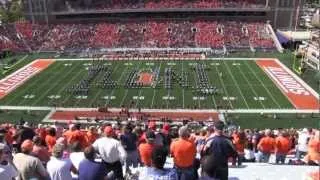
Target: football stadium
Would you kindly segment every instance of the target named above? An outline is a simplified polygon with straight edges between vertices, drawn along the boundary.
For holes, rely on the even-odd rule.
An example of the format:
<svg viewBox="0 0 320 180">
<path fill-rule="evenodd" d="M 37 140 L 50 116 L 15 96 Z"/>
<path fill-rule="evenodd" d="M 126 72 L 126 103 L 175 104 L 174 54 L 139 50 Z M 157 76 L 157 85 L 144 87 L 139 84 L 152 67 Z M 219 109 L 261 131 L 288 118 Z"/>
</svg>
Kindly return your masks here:
<svg viewBox="0 0 320 180">
<path fill-rule="evenodd" d="M 229 179 L 319 179 L 320 151 L 319 133 L 320 121 L 320 31 L 315 17 L 312 21 L 313 26 L 303 27 L 300 18 L 308 19 L 311 11 L 318 18 L 320 6 L 317 0 L 157 0 L 136 1 L 132 0 L 15 0 L 11 1 L 1 0 L 0 5 L 0 160 L 7 144 L 13 151 L 13 165 L 17 171 L 11 176 L 2 176 L 0 170 L 0 179 L 17 177 L 21 179 L 60 179 L 55 174 L 62 169 L 54 169 L 59 165 L 52 157 L 62 160 L 58 153 L 66 151 L 82 152 L 89 161 L 96 161 L 88 157 L 94 153 L 108 173 L 103 177 L 93 173 L 85 174 L 79 163 L 71 162 L 77 171 L 67 172 L 62 179 L 82 179 L 161 179 L 184 180 L 207 179 L 228 179 L 228 161 L 229 165 Z M 28 159 L 19 159 L 19 153 L 39 158 L 46 169 L 31 177 L 24 173 L 23 166 L 18 163 Z M 37 142 L 42 142 L 51 159 L 43 159 L 34 152 Z M 221 152 L 211 148 L 211 140 L 229 144 L 232 150 L 225 149 Z M 149 155 L 144 154 L 143 144 L 152 144 Z M 121 149 L 106 155 L 109 149 L 105 146 Z M 244 155 L 252 150 L 255 158 L 248 158 Z M 225 136 L 227 140 L 217 140 L 214 136 Z M 195 157 L 188 160 L 183 161 L 177 157 Z M 216 152 L 215 159 L 209 159 L 211 152 Z M 26 150 L 32 145 L 34 154 Z M 286 163 L 283 167 L 276 166 L 279 162 Z M 153 144 L 163 146 L 162 151 Z M 258 162 L 242 165 L 242 162 Z M 163 154 L 165 163 L 159 159 Z M 218 163 L 216 168 L 209 166 Z M 198 156 L 202 158 L 195 164 Z M 163 166 L 171 170 L 164 171 Z M 191 150 L 186 153 L 183 148 Z M 117 141 L 121 144 L 113 146 Z M 207 155 L 210 162 L 206 163 Z M 218 158 L 226 156 L 223 160 Z"/>
</svg>

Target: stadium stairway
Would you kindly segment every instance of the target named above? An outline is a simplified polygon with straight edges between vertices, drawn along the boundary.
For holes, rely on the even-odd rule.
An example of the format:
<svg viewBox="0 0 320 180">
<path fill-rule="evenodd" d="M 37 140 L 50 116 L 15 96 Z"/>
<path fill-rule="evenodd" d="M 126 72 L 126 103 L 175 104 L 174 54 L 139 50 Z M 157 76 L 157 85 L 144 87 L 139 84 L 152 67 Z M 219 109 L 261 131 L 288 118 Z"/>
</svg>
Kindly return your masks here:
<svg viewBox="0 0 320 180">
<path fill-rule="evenodd" d="M 283 48 L 276 35 L 272 27 L 268 22 L 266 26 L 268 32 L 270 33 L 271 37 L 273 40 L 277 49 L 280 53 L 283 53 L 284 48 Z"/>
</svg>

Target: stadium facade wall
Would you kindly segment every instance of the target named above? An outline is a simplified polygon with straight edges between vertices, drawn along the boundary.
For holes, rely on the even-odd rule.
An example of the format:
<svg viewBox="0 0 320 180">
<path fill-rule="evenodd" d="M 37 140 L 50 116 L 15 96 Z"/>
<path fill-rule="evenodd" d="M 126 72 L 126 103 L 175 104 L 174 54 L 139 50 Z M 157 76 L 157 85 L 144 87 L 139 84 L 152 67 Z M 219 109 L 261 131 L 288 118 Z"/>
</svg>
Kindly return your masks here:
<svg viewBox="0 0 320 180">
<path fill-rule="evenodd" d="M 57 12 L 54 9 L 56 3 L 63 3 L 63 0 L 23 0 L 24 13 L 27 19 L 33 22 L 51 23 L 70 22 L 97 21 L 114 19 L 129 18 L 173 18 L 208 17 L 206 18 L 221 20 L 227 20 L 229 19 L 241 21 L 270 21 L 270 24 L 275 28 L 280 28 L 293 29 L 297 23 L 295 21 L 299 15 L 297 8 L 301 11 L 305 0 L 265 0 L 269 3 L 267 7 L 246 8 L 219 8 L 211 9 L 189 8 L 154 9 L 153 10 L 141 9 L 95 10 L 91 10 L 73 11 L 75 12 L 61 11 Z"/>
</svg>

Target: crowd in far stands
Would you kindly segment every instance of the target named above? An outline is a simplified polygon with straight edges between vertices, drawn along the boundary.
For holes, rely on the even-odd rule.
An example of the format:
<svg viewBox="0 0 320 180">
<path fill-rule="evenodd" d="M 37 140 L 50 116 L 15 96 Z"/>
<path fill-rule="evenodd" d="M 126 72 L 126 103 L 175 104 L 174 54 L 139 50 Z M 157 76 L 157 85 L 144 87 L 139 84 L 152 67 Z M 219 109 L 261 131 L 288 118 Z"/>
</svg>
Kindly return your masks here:
<svg viewBox="0 0 320 180">
<path fill-rule="evenodd" d="M 82 129 L 80 124 L 69 124 L 68 130 L 59 125 L 43 125 L 39 124 L 37 128 L 31 128 L 26 124 L 20 125 L 2 124 L 0 131 L 0 179 L 11 179 L 15 177 L 19 180 L 44 180 L 48 179 L 57 180 L 70 180 L 74 179 L 85 180 L 114 179 L 137 179 L 144 180 L 153 179 L 158 180 L 162 179 L 173 180 L 223 180 L 228 179 L 228 162 L 239 166 L 244 162 L 268 162 L 271 154 L 276 156 L 275 163 L 280 163 L 320 165 L 320 143 L 319 130 L 313 129 L 293 130 L 280 129 L 274 130 L 242 130 L 238 129 L 226 130 L 225 125 L 222 121 L 217 121 L 212 125 L 197 127 L 191 127 L 189 123 L 182 126 L 172 125 L 168 123 L 158 124 L 151 120 L 148 125 L 133 122 L 110 124 L 106 124 L 99 126 L 90 126 Z M 173 167 L 164 166 L 169 157 L 173 158 Z M 290 161 L 286 160 L 286 156 L 295 152 L 297 157 Z"/>
<path fill-rule="evenodd" d="M 10 49 L 18 51 L 39 50 L 48 50 L 52 51 L 69 50 L 83 50 L 89 48 L 99 49 L 104 48 L 199 48 L 204 48 L 223 49 L 223 47 L 232 49 L 243 48 L 250 49 L 250 47 L 260 49 L 258 48 L 270 49 L 275 47 L 269 31 L 264 23 L 225 21 L 197 20 L 151 20 L 149 21 L 113 22 L 108 22 L 92 24 L 64 24 L 46 25 L 32 24 L 26 21 L 0 25 L 0 50 L 5 49 Z"/>
<path fill-rule="evenodd" d="M 252 0 L 199 0 L 195 1 L 183 0 L 150 0 L 146 1 L 124 0 L 111 0 L 109 1 L 97 0 L 95 1 L 64 1 L 64 4 L 60 1 L 56 4 L 55 9 L 57 11 L 61 11 L 70 10 L 68 11 L 77 10 L 85 10 L 89 9 L 100 10 L 104 9 L 108 10 L 119 9 L 151 9 L 174 8 L 261 8 L 266 6 L 266 1 Z"/>
</svg>

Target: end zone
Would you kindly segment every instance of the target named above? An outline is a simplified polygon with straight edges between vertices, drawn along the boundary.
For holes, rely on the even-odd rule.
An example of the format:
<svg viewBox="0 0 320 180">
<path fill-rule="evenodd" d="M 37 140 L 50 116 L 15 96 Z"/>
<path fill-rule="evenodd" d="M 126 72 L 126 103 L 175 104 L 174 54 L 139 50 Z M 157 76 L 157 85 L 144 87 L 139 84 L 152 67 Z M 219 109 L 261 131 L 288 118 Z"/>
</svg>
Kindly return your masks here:
<svg viewBox="0 0 320 180">
<path fill-rule="evenodd" d="M 38 59 L 21 68 L 15 72 L 8 76 L 0 80 L 0 100 L 18 87 L 25 83 L 26 81 L 32 77 L 45 69 L 54 62 L 54 60 L 48 59 Z"/>
<path fill-rule="evenodd" d="M 309 86 L 295 74 L 291 71 L 277 59 L 260 59 L 256 60 L 257 64 L 268 76 L 277 86 L 281 91 L 288 99 L 292 103 L 296 109 L 319 109 L 319 95 Z"/>
</svg>

